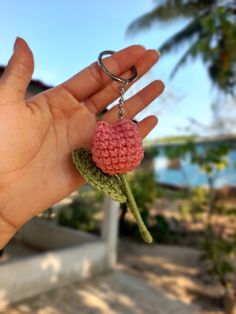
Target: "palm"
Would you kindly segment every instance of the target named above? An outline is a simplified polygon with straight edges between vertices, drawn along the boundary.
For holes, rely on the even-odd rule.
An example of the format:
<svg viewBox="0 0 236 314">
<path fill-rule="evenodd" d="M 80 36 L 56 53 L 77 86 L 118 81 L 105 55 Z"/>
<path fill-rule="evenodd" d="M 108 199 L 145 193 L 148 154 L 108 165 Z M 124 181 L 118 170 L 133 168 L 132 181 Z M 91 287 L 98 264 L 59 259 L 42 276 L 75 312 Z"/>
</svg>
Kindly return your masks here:
<svg viewBox="0 0 236 314">
<path fill-rule="evenodd" d="M 22 183 L 27 184 L 27 194 L 31 195 L 36 204 L 40 199 L 40 207 L 45 209 L 74 190 L 81 180 L 80 176 L 71 163 L 70 155 L 73 148 L 83 146 L 89 146 L 91 143 L 91 136 L 96 124 L 96 116 L 88 110 L 84 104 L 74 101 L 74 105 L 78 107 L 75 111 L 70 95 L 62 91 L 60 98 L 60 104 L 57 104 L 54 99 L 57 99 L 60 93 L 58 88 L 34 97 L 25 102 L 19 102 L 17 105 L 9 103 L 8 106 L 0 106 L 0 136 L 1 146 L 0 151 L 3 161 L 1 164 L 1 178 L 0 182 L 5 188 L 13 182 L 18 182 L 20 187 L 23 188 Z M 81 136 L 81 132 L 79 126 L 83 126 L 83 136 Z M 86 130 L 86 121 L 89 121 L 88 126 Z M 22 198 L 22 202 L 26 201 Z"/>
<path fill-rule="evenodd" d="M 36 214 L 43 211 L 68 195 L 85 182 L 75 168 L 71 158 L 71 153 L 74 148 L 79 147 L 90 148 L 94 131 L 96 126 L 97 117 L 106 106 L 118 97 L 116 85 L 95 65 L 91 65 L 67 81 L 58 86 L 30 98 L 25 101 L 16 85 L 21 82 L 10 80 L 18 80 L 19 75 L 11 75 L 12 70 L 7 68 L 0 82 L 0 152 L 1 156 L 0 175 L 0 194 L 3 206 L 0 210 L 0 230 L 3 230 L 4 237 L 0 238 L 0 248 L 24 222 Z M 117 53 L 107 61 L 111 69 L 124 76 L 132 64 L 135 63 L 141 77 L 157 60 L 157 54 L 152 50 L 146 51 L 139 46 L 133 46 Z M 127 117 L 132 118 L 158 95 L 164 89 L 160 80 L 152 83 L 126 102 Z M 138 124 L 142 138 L 149 133 L 156 123 L 156 119 L 151 115 Z M 118 107 L 116 105 L 102 117 L 110 123 L 117 121 Z M 24 47 L 26 44 L 21 42 Z"/>
</svg>

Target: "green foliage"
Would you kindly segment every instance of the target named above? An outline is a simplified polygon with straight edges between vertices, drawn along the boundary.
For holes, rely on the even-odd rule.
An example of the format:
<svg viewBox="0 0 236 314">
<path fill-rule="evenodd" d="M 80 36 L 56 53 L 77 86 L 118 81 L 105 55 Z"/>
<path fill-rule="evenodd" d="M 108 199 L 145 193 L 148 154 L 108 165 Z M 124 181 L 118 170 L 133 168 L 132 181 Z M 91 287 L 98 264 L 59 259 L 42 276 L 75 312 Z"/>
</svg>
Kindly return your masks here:
<svg viewBox="0 0 236 314">
<path fill-rule="evenodd" d="M 195 152 L 195 144 L 190 140 L 183 144 L 166 146 L 164 149 L 164 152 L 166 156 L 170 159 L 174 160 L 175 159 L 180 159 L 186 156 L 186 154 L 190 153 Z"/>
<path fill-rule="evenodd" d="M 236 208 L 229 208 L 227 211 L 227 215 L 232 217 L 236 217 Z"/>
<path fill-rule="evenodd" d="M 198 150 L 195 144 L 190 141 L 183 145 L 178 145 L 166 147 L 165 152 L 170 159 L 183 158 L 189 155 L 191 162 L 198 166 L 206 175 L 208 179 L 208 189 L 190 187 L 189 200 L 182 203 L 179 210 L 185 219 L 191 217 L 197 220 L 203 212 L 207 213 L 204 236 L 200 246 L 201 252 L 201 257 L 204 262 L 205 267 L 208 274 L 226 288 L 233 287 L 236 281 L 236 270 L 235 266 L 236 252 L 236 232 L 229 235 L 222 229 L 221 233 L 217 233 L 211 222 L 211 218 L 212 214 L 220 215 L 224 214 L 229 216 L 231 220 L 236 219 L 236 208 L 231 208 L 226 210 L 223 205 L 217 206 L 217 200 L 215 196 L 214 183 L 215 176 L 221 171 L 225 169 L 228 165 L 227 155 L 234 146 L 232 144 L 220 143 L 217 145 L 207 144 L 203 150 Z"/>
<path fill-rule="evenodd" d="M 91 231 L 95 229 L 95 224 L 94 215 L 97 211 L 92 205 L 87 202 L 82 200 L 76 199 L 69 205 L 60 209 L 59 213 L 58 214 L 58 224 L 64 226 L 85 231 Z"/>
<path fill-rule="evenodd" d="M 185 203 L 181 203 L 178 207 L 178 210 L 180 213 L 183 219 L 186 220 L 190 217 L 191 217 L 193 212 L 190 202 L 183 202 Z"/>
<path fill-rule="evenodd" d="M 145 158 L 152 158 L 158 156 L 159 152 L 159 148 L 156 146 L 146 146 L 145 149 Z"/>
<path fill-rule="evenodd" d="M 145 169 L 140 168 L 131 174 L 130 172 L 128 179 L 129 179 L 132 191 L 143 221 L 146 226 L 148 226 L 148 230 L 150 228 L 149 223 L 149 207 L 151 203 L 155 200 L 156 196 L 156 184 L 153 173 L 145 170 Z M 136 239 L 137 233 L 137 228 L 133 229 L 129 222 L 125 220 L 125 218 L 127 211 L 127 207 L 123 204 L 121 204 L 121 213 L 119 225 L 120 225 L 120 232 L 122 235 L 126 234 L 130 236 L 134 236 Z"/>
<path fill-rule="evenodd" d="M 173 240 L 173 235 L 170 228 L 168 221 L 163 215 L 156 215 L 154 218 L 154 224 L 149 225 L 150 223 L 150 206 L 157 197 L 157 188 L 153 173 L 147 172 L 143 169 L 140 169 L 134 173 L 130 178 L 131 182 L 132 190 L 134 195 L 141 214 L 143 220 L 150 230 L 153 236 L 155 241 L 159 243 L 168 243 Z"/>
<path fill-rule="evenodd" d="M 234 1 L 228 0 L 223 2 L 216 0 L 204 1 L 198 0 L 194 1 L 190 0 L 185 1 L 171 0 L 158 1 L 154 9 L 150 12 L 143 15 L 130 24 L 128 31 L 129 34 L 133 34 L 143 29 L 149 28 L 155 23 L 168 23 L 171 21 L 175 21 L 180 18 L 184 19 L 189 22 L 179 31 L 167 40 L 159 49 L 164 53 L 171 52 L 187 43 L 188 48 L 176 65 L 172 72 L 173 76 L 178 70 L 178 69 L 190 59 L 194 59 L 200 56 L 206 65 L 210 77 L 213 83 L 222 91 L 226 94 L 230 93 L 235 96 L 236 73 L 235 69 L 236 65 L 236 46 L 235 42 L 236 34 L 236 18 Z"/>
<path fill-rule="evenodd" d="M 101 191 L 99 191 L 87 184 L 88 185 L 85 185 L 79 189 L 79 193 L 75 196 L 73 196 L 73 200 L 77 201 L 77 200 L 83 204 L 87 204 L 89 207 L 93 207 L 97 209 L 99 209 L 105 197 L 103 192 Z"/>
<path fill-rule="evenodd" d="M 100 204 L 102 204 L 102 203 L 104 200 L 105 196 L 103 192 L 102 191 L 98 191 L 94 189 L 94 201 Z"/>
<path fill-rule="evenodd" d="M 184 200 L 189 199 L 189 195 L 187 191 L 183 189 L 177 190 L 170 190 L 158 185 L 157 184 L 157 189 L 156 196 L 159 198 L 167 198 L 174 201 L 179 200 L 179 199 Z"/>
<path fill-rule="evenodd" d="M 137 205 L 140 209 L 141 211 L 146 210 L 148 210 L 149 205 L 155 200 L 156 194 L 156 184 L 155 179 L 153 173 L 149 172 L 146 172 L 145 169 L 140 169 L 135 172 L 135 173 L 131 174 L 130 179 L 130 181 L 132 189 Z"/>
<path fill-rule="evenodd" d="M 235 279 L 235 275 L 236 268 L 235 270 L 236 247 L 236 233 L 230 235 L 225 238 L 221 235 L 217 235 L 215 231 L 211 227 L 207 231 L 203 240 L 201 243 L 201 251 L 202 249 L 201 259 L 205 262 L 205 266 L 208 273 L 213 279 L 219 281 L 223 286 L 227 287 L 228 285 L 232 285 Z"/>
<path fill-rule="evenodd" d="M 179 211 L 182 215 L 184 219 L 192 218 L 194 220 L 199 220 L 207 204 L 208 196 L 208 191 L 205 189 L 200 187 L 196 187 L 191 189 L 191 197 L 189 201 L 181 203 L 178 208 Z"/>
<path fill-rule="evenodd" d="M 201 187 L 197 187 L 192 189 L 193 194 L 192 192 L 192 202 L 197 205 L 194 206 L 203 208 L 202 207 L 207 204 L 208 192 L 207 190 Z"/>
<path fill-rule="evenodd" d="M 215 145 L 211 145 L 205 149 L 204 150 L 203 152 L 199 152 L 196 150 L 191 151 L 191 161 L 199 166 L 207 175 L 211 176 L 214 172 L 218 172 L 224 170 L 228 165 L 228 163 L 227 156 L 231 147 L 229 144 L 227 144 L 221 143 L 223 144 Z"/>
<path fill-rule="evenodd" d="M 209 176 L 213 175 L 214 172 L 218 172 L 224 170 L 228 165 L 227 154 L 228 156 L 229 150 L 233 148 L 233 144 L 222 143 L 211 145 L 213 144 L 208 144 L 202 151 L 197 150 L 195 143 L 191 141 L 187 141 L 185 144 L 181 145 L 166 146 L 164 150 L 166 155 L 169 159 L 180 159 L 184 157 L 189 154 L 191 159 L 191 162 L 199 166 L 201 170 Z"/>
<path fill-rule="evenodd" d="M 153 235 L 155 239 L 158 243 L 168 243 L 173 240 L 173 235 L 171 231 L 170 226 L 167 219 L 162 215 L 159 214 L 155 216 L 155 220 L 156 224 L 153 229 Z"/>
<path fill-rule="evenodd" d="M 194 135 L 178 135 L 174 136 L 166 136 L 161 138 L 157 138 L 159 139 L 155 141 L 159 144 L 164 143 L 164 144 L 169 143 L 175 143 L 173 144 L 179 143 L 183 143 L 187 142 L 192 141 L 196 138 Z"/>
</svg>

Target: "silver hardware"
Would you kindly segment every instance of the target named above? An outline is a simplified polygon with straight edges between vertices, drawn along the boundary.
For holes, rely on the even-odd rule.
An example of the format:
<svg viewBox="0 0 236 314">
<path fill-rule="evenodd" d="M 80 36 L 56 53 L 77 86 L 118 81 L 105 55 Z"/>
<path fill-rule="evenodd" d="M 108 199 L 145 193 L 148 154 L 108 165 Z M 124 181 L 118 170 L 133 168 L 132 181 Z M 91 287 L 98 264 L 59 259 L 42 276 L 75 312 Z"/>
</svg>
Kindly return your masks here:
<svg viewBox="0 0 236 314">
<path fill-rule="evenodd" d="M 102 57 L 105 55 L 111 55 L 115 53 L 115 51 L 107 50 L 102 52 L 101 52 L 98 57 L 98 63 L 101 68 L 112 78 L 117 81 L 120 82 L 127 83 L 125 82 L 129 83 L 136 79 L 137 75 L 137 70 L 135 66 L 131 66 L 133 67 L 131 69 L 133 73 L 131 78 L 126 79 L 121 77 L 119 77 L 115 75 L 108 70 L 103 63 Z"/>
<path fill-rule="evenodd" d="M 128 82 L 123 83 L 122 81 L 122 83 L 118 83 L 118 87 L 120 92 L 119 105 L 118 103 L 119 109 L 118 115 L 119 119 L 123 119 L 125 114 L 125 105 L 124 107 L 125 103 L 124 98 L 125 90 L 128 84 Z"/>
<path fill-rule="evenodd" d="M 124 108 L 125 103 L 124 96 L 126 90 L 125 90 L 128 84 L 136 79 L 137 75 L 137 70 L 135 66 L 132 66 L 131 68 L 132 72 L 132 76 L 130 78 L 126 79 L 115 75 L 108 70 L 103 63 L 102 57 L 105 55 L 111 55 L 115 53 L 115 52 L 110 50 L 106 50 L 106 51 L 101 52 L 98 57 L 98 63 L 99 65 L 105 72 L 107 74 L 113 79 L 118 82 L 118 86 L 120 94 L 119 105 L 118 103 L 119 109 L 118 115 L 119 119 L 123 119 L 124 118 L 125 110 L 125 106 Z"/>
</svg>

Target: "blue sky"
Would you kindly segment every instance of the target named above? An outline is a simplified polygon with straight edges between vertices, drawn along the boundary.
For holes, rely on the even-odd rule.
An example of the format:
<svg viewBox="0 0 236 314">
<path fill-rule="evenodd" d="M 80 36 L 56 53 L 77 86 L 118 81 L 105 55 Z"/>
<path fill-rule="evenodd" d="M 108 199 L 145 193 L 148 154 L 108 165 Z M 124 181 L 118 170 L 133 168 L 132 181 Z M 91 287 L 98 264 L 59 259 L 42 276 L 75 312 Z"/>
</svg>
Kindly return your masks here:
<svg viewBox="0 0 236 314">
<path fill-rule="evenodd" d="M 144 13 L 152 9 L 154 1 L 150 0 L 96 0 L 77 1 L 71 0 L 30 1 L 26 0 L 1 0 L 0 36 L 0 64 L 5 65 L 10 57 L 16 36 L 23 37 L 28 43 L 34 53 L 35 67 L 33 78 L 39 79 L 48 84 L 55 85 L 67 79 L 95 60 L 100 52 L 104 50 L 118 50 L 132 44 L 141 44 L 148 48 L 156 48 L 172 34 L 183 26 L 183 20 L 169 25 L 163 24 L 158 24 L 149 31 L 142 32 L 132 37 L 125 36 L 126 30 L 130 22 Z M 172 67 L 184 51 L 178 51 L 171 55 L 162 55 L 160 61 L 144 78 L 137 82 L 127 96 L 135 93 L 149 82 L 155 79 L 162 79 L 166 87 L 165 92 L 144 111 L 138 118 L 141 118 L 149 114 L 156 114 L 159 119 L 159 125 L 150 133 L 149 138 L 154 138 L 185 133 L 179 129 L 185 127 L 188 123 L 188 118 L 197 119 L 206 124 L 210 122 L 211 118 L 210 108 L 213 92 L 206 70 L 200 60 L 189 64 L 176 75 L 174 79 L 170 81 L 168 77 Z"/>
</svg>

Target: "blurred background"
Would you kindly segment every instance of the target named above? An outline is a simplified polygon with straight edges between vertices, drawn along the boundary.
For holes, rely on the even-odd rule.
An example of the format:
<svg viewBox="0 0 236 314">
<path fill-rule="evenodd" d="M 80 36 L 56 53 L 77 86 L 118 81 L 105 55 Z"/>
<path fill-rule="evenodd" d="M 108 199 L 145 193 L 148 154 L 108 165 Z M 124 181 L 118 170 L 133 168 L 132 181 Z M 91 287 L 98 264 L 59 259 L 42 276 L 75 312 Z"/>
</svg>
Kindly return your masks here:
<svg viewBox="0 0 236 314">
<path fill-rule="evenodd" d="M 98 54 L 104 50 L 119 50 L 134 43 L 160 50 L 161 57 L 156 66 L 133 86 L 126 94 L 126 99 L 155 79 L 161 79 L 165 85 L 164 93 L 135 118 L 139 120 L 151 113 L 157 115 L 159 123 L 144 141 L 145 157 L 140 168 L 129 176 L 133 191 L 142 216 L 155 240 L 155 244 L 148 246 L 143 243 L 134 220 L 124 204 L 120 206 L 118 220 L 118 259 L 113 274 L 94 275 L 86 282 L 71 284 L 65 288 L 58 288 L 51 292 L 45 292 L 33 298 L 15 298 L 19 302 L 8 306 L 7 292 L 0 288 L 0 303 L 3 313 L 151 313 L 169 313 L 175 311 L 181 313 L 236 313 L 236 97 L 236 4 L 234 0 L 166 0 L 94 1 L 56 0 L 36 2 L 10 0 L 1 2 L 0 37 L 0 75 L 12 54 L 14 41 L 17 36 L 23 37 L 33 51 L 35 62 L 35 72 L 27 93 L 33 95 L 61 83 L 97 59 Z M 99 237 L 106 221 L 108 226 L 109 220 L 104 212 L 106 200 L 103 194 L 86 185 L 43 213 L 37 220 L 58 228 L 57 238 L 63 242 L 65 229 L 83 233 L 78 245 L 94 236 Z M 11 265 L 18 261 L 24 262 L 25 258 L 29 259 L 49 251 L 53 254 L 57 249 L 67 245 L 58 244 L 49 248 L 42 247 L 35 239 L 44 232 L 34 226 L 34 238 L 28 228 L 12 241 L 0 254 L 0 270 L 7 280 L 6 270 L 11 274 Z M 21 282 L 20 278 L 17 282 L 20 290 Z M 58 268 L 50 262 L 53 270 Z"/>
</svg>

